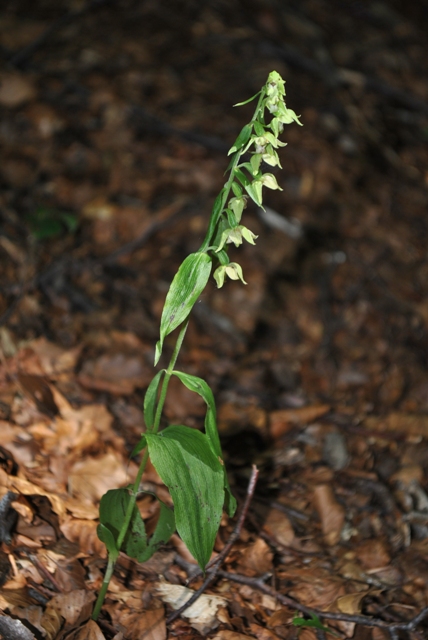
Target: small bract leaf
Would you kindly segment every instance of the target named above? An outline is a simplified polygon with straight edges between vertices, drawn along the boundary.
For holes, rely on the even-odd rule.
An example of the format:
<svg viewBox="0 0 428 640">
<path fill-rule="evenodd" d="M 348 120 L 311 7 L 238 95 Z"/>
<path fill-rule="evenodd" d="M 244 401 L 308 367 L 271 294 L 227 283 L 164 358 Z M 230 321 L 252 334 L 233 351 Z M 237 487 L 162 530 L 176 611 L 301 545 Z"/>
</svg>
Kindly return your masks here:
<svg viewBox="0 0 428 640">
<path fill-rule="evenodd" d="M 243 147 L 248 141 L 251 135 L 252 129 L 252 125 L 248 124 L 244 126 L 234 144 L 229 151 L 227 155 L 230 155 Z"/>
<path fill-rule="evenodd" d="M 244 187 L 246 187 L 250 184 L 250 180 L 249 179 L 239 168 L 235 169 L 235 174 L 236 176 Z"/>
<path fill-rule="evenodd" d="M 164 339 L 186 319 L 195 303 L 207 284 L 211 272 L 212 264 L 212 259 L 207 253 L 201 252 L 197 252 L 189 255 L 183 262 L 179 268 L 172 282 L 166 298 L 161 319 L 160 338 L 156 346 L 155 365 L 156 365 L 161 355 Z"/>
<path fill-rule="evenodd" d="M 177 531 L 200 566 L 203 569 L 209 560 L 213 549 L 215 539 L 220 523 L 224 500 L 223 477 L 223 468 L 218 458 L 213 452 L 205 434 L 185 426 L 178 425 L 167 428 L 159 434 L 146 434 L 151 461 L 170 492 L 173 500 Z"/>
<path fill-rule="evenodd" d="M 155 376 L 150 383 L 145 395 L 144 400 L 144 418 L 147 429 L 151 429 L 153 426 L 155 415 L 155 410 L 157 398 L 158 391 L 160 384 L 162 376 L 165 370 L 160 370 Z"/>
<path fill-rule="evenodd" d="M 119 552 L 116 547 L 116 543 L 112 533 L 104 524 L 100 523 L 97 527 L 97 533 L 98 537 L 105 545 L 107 549 L 109 556 L 115 561 L 119 555 Z"/>
<path fill-rule="evenodd" d="M 233 107 L 242 106 L 250 102 L 256 98 L 260 93 L 260 91 L 255 94 L 255 95 L 248 99 L 242 102 L 234 104 Z"/>
<path fill-rule="evenodd" d="M 253 182 L 245 187 L 247 192 L 250 197 L 258 206 L 262 207 L 263 198 L 262 197 L 262 183 L 258 180 L 254 180 Z"/>
</svg>

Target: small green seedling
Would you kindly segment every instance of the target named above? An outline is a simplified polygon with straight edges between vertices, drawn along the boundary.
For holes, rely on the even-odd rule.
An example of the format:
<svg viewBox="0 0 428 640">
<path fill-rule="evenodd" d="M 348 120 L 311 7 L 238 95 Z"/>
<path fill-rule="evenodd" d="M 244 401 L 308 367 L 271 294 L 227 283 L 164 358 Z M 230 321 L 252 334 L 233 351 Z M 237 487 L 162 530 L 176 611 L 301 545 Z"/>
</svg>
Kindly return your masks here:
<svg viewBox="0 0 428 640">
<path fill-rule="evenodd" d="M 32 235 L 37 240 L 45 240 L 59 236 L 65 233 L 73 234 L 77 229 L 78 225 L 78 218 L 72 213 L 52 208 L 38 207 L 36 210 L 29 214 L 26 219 Z"/>
<path fill-rule="evenodd" d="M 306 619 L 300 616 L 296 613 L 292 621 L 293 625 L 303 628 L 314 628 L 323 631 L 332 635 L 336 637 L 341 637 L 341 635 L 336 632 L 323 624 L 317 615 L 313 613 L 310 614 L 310 619 Z"/>
<path fill-rule="evenodd" d="M 146 430 L 131 455 L 144 452 L 134 484 L 128 487 L 108 491 L 101 499 L 98 535 L 108 550 L 108 564 L 92 617 L 97 620 L 120 550 L 140 562 L 146 561 L 176 530 L 203 571 L 209 561 L 220 524 L 223 508 L 233 517 L 237 503 L 230 490 L 222 455 L 216 420 L 216 409 L 212 391 L 204 379 L 176 370 L 175 366 L 186 331 L 191 310 L 206 286 L 214 265 L 214 278 L 219 288 L 223 286 L 226 277 L 245 282 L 241 266 L 229 259 L 228 250 L 231 243 L 238 247 L 244 240 L 254 245 L 256 236 L 240 222 L 249 198 L 262 208 L 263 188 L 280 189 L 273 174 L 262 172 L 262 162 L 273 167 L 281 167 L 276 149 L 286 144 L 278 140 L 285 124 L 300 123 L 294 111 L 285 107 L 285 81 L 273 70 L 261 91 L 241 105 L 258 99 L 252 120 L 243 128 L 229 152 L 228 179 L 215 201 L 204 241 L 198 251 L 187 256 L 173 279 L 165 301 L 160 324 L 160 338 L 156 346 L 155 366 L 160 359 L 166 337 L 180 327 L 174 350 L 168 366 L 155 375 L 146 392 L 144 403 L 144 417 Z M 206 404 L 204 433 L 180 424 L 158 430 L 171 376 L 177 377 L 185 387 L 199 395 Z M 140 483 L 149 458 L 170 492 L 174 507 L 173 511 L 160 501 L 160 515 L 155 531 L 149 541 L 136 502 L 141 492 Z M 248 153 L 249 160 L 243 158 Z"/>
</svg>

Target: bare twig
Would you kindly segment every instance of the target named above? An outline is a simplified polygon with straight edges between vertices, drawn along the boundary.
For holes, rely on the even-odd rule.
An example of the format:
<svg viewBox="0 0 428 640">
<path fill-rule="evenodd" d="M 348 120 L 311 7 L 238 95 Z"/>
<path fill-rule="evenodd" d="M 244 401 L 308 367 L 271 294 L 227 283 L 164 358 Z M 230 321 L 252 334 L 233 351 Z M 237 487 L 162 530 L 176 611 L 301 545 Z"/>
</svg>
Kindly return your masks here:
<svg viewBox="0 0 428 640">
<path fill-rule="evenodd" d="M 409 621 L 389 623 L 378 618 L 371 618 L 367 616 L 358 614 L 354 615 L 330 612 L 326 612 L 314 609 L 302 604 L 290 597 L 279 593 L 265 584 L 263 576 L 261 577 L 252 578 L 238 574 L 234 574 L 219 570 L 217 573 L 218 576 L 240 584 L 244 584 L 257 589 L 269 595 L 280 602 L 284 606 L 294 609 L 308 616 L 315 616 L 326 619 L 344 622 L 348 622 L 362 625 L 368 627 L 376 627 L 384 629 L 389 632 L 392 638 L 395 639 L 399 631 L 410 632 L 414 631 L 419 624 L 428 616 L 428 606 L 423 609 Z"/>
<path fill-rule="evenodd" d="M 259 472 L 255 465 L 253 465 L 250 480 L 247 489 L 246 497 L 241 509 L 237 522 L 231 535 L 227 543 L 221 552 L 207 565 L 206 569 L 210 569 L 207 577 L 200 588 L 190 597 L 188 601 L 178 609 L 169 615 L 166 621 L 167 625 L 176 619 L 201 596 L 208 587 L 217 577 L 221 564 L 228 554 L 233 545 L 239 537 L 243 525 L 254 493 Z M 191 577 L 193 579 L 201 575 L 201 571 Z"/>
</svg>

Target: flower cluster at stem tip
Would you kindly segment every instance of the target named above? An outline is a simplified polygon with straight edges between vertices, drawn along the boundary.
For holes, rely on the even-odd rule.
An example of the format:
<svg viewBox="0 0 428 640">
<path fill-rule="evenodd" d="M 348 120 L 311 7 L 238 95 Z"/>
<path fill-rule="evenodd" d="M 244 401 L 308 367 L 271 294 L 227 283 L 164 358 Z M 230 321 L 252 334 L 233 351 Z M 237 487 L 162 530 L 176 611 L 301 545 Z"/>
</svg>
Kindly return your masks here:
<svg viewBox="0 0 428 640">
<path fill-rule="evenodd" d="M 242 215 L 249 197 L 258 206 L 263 208 L 263 187 L 275 190 L 282 190 L 272 173 L 263 173 L 261 167 L 263 162 L 272 167 L 281 167 L 277 149 L 287 145 L 278 139 L 285 125 L 294 122 L 301 125 L 299 118 L 293 110 L 288 108 L 285 103 L 285 82 L 276 71 L 271 71 L 265 85 L 260 92 L 248 100 L 234 106 L 240 106 L 258 98 L 257 106 L 251 122 L 243 128 L 234 144 L 229 151 L 228 155 L 232 156 L 229 167 L 230 173 L 229 178 L 218 197 L 212 215 L 212 224 L 207 238 L 211 246 L 202 248 L 213 251 L 220 261 L 220 266 L 215 270 L 214 275 L 218 288 L 222 288 L 226 276 L 233 280 L 240 280 L 246 285 L 241 266 L 235 262 L 230 262 L 227 253 L 228 245 L 233 244 L 237 247 L 245 240 L 254 246 L 257 236 L 246 227 L 240 224 Z M 249 161 L 241 161 L 241 156 L 251 153 Z M 271 117 L 268 123 L 265 119 L 265 111 Z M 234 196 L 228 200 L 231 190 Z"/>
</svg>

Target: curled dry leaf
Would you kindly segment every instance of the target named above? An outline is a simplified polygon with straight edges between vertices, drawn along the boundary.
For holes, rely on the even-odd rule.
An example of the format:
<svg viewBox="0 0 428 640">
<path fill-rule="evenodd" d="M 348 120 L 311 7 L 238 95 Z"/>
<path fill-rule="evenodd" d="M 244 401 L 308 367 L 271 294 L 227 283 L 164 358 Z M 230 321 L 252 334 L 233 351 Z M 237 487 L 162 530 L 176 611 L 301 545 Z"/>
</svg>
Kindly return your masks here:
<svg viewBox="0 0 428 640">
<path fill-rule="evenodd" d="M 268 534 L 273 536 L 278 543 L 285 546 L 292 546 L 295 541 L 295 534 L 289 518 L 284 513 L 277 509 L 272 508 L 269 512 L 264 524 L 264 529 Z"/>
<path fill-rule="evenodd" d="M 113 354 L 103 354 L 96 359 L 85 362 L 81 371 L 78 377 L 79 382 L 86 388 L 98 390 L 120 395 L 128 395 L 133 393 L 137 387 L 142 388 L 148 386 L 151 378 L 151 371 L 139 354 L 111 353 Z"/>
<path fill-rule="evenodd" d="M 90 555 L 97 555 L 103 558 L 105 558 L 107 554 L 106 547 L 99 539 L 97 535 L 97 522 L 90 520 L 83 520 L 70 518 L 60 525 L 60 529 L 66 539 L 79 545 L 79 548 L 82 553 Z"/>
<path fill-rule="evenodd" d="M 92 610 L 92 604 L 95 598 L 95 594 L 84 589 L 78 589 L 63 594 L 59 594 L 53 597 L 49 603 L 49 608 L 54 609 L 65 621 L 68 626 L 79 625 L 90 617 Z"/>
<path fill-rule="evenodd" d="M 61 519 L 65 518 L 66 510 L 64 502 L 58 495 L 47 492 L 38 486 L 22 478 L 14 476 L 9 476 L 0 468 L 0 487 L 5 487 L 11 490 L 24 495 L 31 495 L 46 496 L 51 504 L 54 511 Z"/>
<path fill-rule="evenodd" d="M 332 546 L 339 542 L 341 533 L 345 520 L 345 510 L 337 501 L 331 486 L 326 484 L 315 486 L 314 493 L 314 506 L 320 516 L 323 535 L 326 543 Z"/>
<path fill-rule="evenodd" d="M 111 613 L 115 625 L 118 625 L 126 631 L 126 638 L 130 640 L 166 640 L 167 635 L 165 619 L 164 608 L 160 608 L 142 611 L 131 611 L 128 609 L 123 610 L 119 609 Z"/>
<path fill-rule="evenodd" d="M 92 620 L 90 620 L 82 626 L 77 630 L 75 634 L 68 636 L 69 640 L 105 640 L 105 636 L 104 636 L 96 622 Z"/>
<path fill-rule="evenodd" d="M 183 612 L 182 616 L 188 619 L 191 626 L 204 635 L 218 626 L 219 622 L 216 615 L 218 608 L 226 606 L 227 600 L 222 597 L 203 594 L 187 609 Z M 190 597 L 194 594 L 194 591 L 180 585 L 172 585 L 165 582 L 160 582 L 156 588 L 162 600 L 171 605 L 174 610 L 179 608 L 188 601 Z"/>
<path fill-rule="evenodd" d="M 374 570 L 385 567 L 391 562 L 391 558 L 388 552 L 386 543 L 383 539 L 370 539 L 362 542 L 355 548 L 356 557 L 365 570 Z"/>
<path fill-rule="evenodd" d="M 60 629 L 64 621 L 63 618 L 54 605 L 50 602 L 46 608 L 42 616 L 40 623 L 44 631 L 44 634 L 47 640 L 54 640 L 57 636 Z"/>
<path fill-rule="evenodd" d="M 263 539 L 259 538 L 251 545 L 246 547 L 239 562 L 239 567 L 244 574 L 251 576 L 260 575 L 272 570 L 273 553 L 267 543 Z"/>
</svg>

